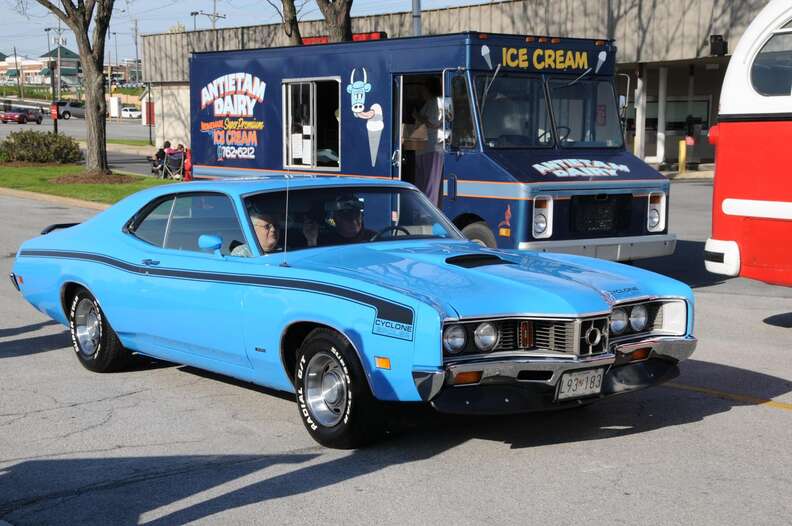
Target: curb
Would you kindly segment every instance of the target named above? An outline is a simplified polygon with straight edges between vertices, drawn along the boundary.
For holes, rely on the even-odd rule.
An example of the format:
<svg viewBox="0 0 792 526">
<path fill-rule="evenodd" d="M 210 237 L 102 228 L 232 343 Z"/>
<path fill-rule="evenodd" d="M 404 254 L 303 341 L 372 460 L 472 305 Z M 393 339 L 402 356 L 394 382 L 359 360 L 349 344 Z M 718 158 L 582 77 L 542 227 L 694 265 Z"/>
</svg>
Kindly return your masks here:
<svg viewBox="0 0 792 526">
<path fill-rule="evenodd" d="M 110 207 L 112 205 L 77 199 L 33 192 L 3 188 L 0 187 L 0 195 L 53 203 L 101 211 Z M 6 526 L 1 519 L 0 526 Z"/>
<path fill-rule="evenodd" d="M 155 150 L 155 146 L 134 146 L 110 143 L 106 143 L 106 150 L 110 152 L 131 154 L 133 155 L 148 156 L 152 155 Z M 83 150 L 87 148 L 87 143 L 84 141 L 78 141 L 79 147 Z"/>
</svg>

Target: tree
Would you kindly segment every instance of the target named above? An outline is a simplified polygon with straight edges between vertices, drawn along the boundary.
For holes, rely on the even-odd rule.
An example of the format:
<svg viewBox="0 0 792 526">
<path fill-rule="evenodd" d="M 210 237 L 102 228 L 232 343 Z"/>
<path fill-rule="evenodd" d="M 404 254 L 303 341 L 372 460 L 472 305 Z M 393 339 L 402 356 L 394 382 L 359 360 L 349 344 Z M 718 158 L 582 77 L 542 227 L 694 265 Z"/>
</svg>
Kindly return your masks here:
<svg viewBox="0 0 792 526">
<path fill-rule="evenodd" d="M 168 34 L 169 33 L 182 33 L 187 31 L 186 27 L 181 22 L 177 22 L 177 23 L 167 29 Z"/>
<path fill-rule="evenodd" d="M 308 2 L 308 0 L 303 0 L 300 6 L 296 8 L 294 0 L 282 0 L 282 10 L 278 8 L 277 3 L 273 0 L 266 0 L 278 13 L 281 19 L 284 31 L 288 38 L 290 45 L 302 45 L 302 39 L 298 23 L 298 15 Z"/>
<path fill-rule="evenodd" d="M 73 32 L 78 47 L 83 73 L 86 104 L 85 109 L 87 132 L 86 170 L 110 173 L 107 157 L 106 142 L 106 118 L 107 104 L 105 98 L 105 81 L 103 71 L 105 42 L 115 0 L 77 0 L 76 6 L 73 0 L 34 0 L 63 21 Z M 28 0 L 17 0 L 18 11 L 26 12 Z"/>
<path fill-rule="evenodd" d="M 353 0 L 315 0 L 324 17 L 329 37 L 330 42 L 352 41 L 352 36 L 351 19 L 350 14 Z"/>
</svg>

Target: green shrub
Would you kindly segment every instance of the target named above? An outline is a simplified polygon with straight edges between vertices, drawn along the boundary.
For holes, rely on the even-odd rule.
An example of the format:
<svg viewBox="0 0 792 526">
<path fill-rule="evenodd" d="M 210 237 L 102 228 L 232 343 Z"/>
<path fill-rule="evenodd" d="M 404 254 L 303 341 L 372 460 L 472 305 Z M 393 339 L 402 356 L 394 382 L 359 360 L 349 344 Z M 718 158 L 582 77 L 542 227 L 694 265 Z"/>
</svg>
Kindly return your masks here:
<svg viewBox="0 0 792 526">
<path fill-rule="evenodd" d="M 71 137 L 63 135 L 56 135 L 50 132 L 41 132 L 29 130 L 24 130 L 11 133 L 0 145 L 0 159 L 7 161 L 15 161 L 39 163 L 75 163 L 82 159 L 82 155 L 78 143 Z"/>
</svg>

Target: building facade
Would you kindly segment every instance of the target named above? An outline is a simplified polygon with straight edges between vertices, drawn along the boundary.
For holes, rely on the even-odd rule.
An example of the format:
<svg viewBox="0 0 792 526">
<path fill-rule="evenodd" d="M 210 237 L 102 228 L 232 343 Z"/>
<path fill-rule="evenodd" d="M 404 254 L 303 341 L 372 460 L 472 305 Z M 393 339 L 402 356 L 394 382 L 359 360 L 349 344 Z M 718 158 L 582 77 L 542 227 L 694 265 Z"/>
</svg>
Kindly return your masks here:
<svg viewBox="0 0 792 526">
<path fill-rule="evenodd" d="M 717 117 L 720 89 L 728 60 L 727 48 L 734 46 L 751 20 L 769 0 L 591 0 L 509 0 L 478 5 L 422 11 L 422 32 L 427 35 L 471 31 L 549 36 L 614 39 L 618 48 L 619 92 L 627 96 L 630 106 L 627 125 L 628 139 L 635 153 L 651 162 L 665 164 L 676 160 L 678 141 L 690 133 L 696 142 L 689 155 L 694 160 L 708 161 L 713 153 L 704 136 Z M 167 140 L 188 144 L 190 123 L 189 90 L 189 57 L 191 52 L 246 49 L 289 45 L 280 23 L 236 28 L 147 35 L 143 37 L 143 80 L 150 84 L 155 113 L 157 144 Z M 355 33 L 384 32 L 391 38 L 412 36 L 412 18 L 409 12 L 352 18 L 352 28 Z M 323 21 L 301 22 L 301 31 L 304 38 L 326 34 Z"/>
</svg>

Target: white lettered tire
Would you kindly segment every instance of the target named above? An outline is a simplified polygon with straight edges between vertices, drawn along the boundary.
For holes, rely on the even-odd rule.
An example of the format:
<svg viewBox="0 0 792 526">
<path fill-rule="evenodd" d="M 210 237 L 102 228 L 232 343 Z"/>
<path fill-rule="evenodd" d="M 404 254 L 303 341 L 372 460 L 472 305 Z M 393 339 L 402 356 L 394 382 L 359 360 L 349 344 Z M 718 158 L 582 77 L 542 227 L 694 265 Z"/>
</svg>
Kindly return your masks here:
<svg viewBox="0 0 792 526">
<path fill-rule="evenodd" d="M 325 329 L 316 329 L 307 336 L 297 353 L 294 383 L 299 415 L 309 433 L 321 445 L 332 448 L 349 449 L 361 447 L 381 437 L 384 426 L 384 419 L 380 403 L 373 397 L 358 359 L 350 343 L 337 332 Z"/>
<path fill-rule="evenodd" d="M 81 288 L 75 294 L 71 303 L 68 315 L 70 332 L 74 349 L 79 361 L 85 368 L 94 372 L 113 372 L 123 369 L 129 362 L 130 354 L 128 350 L 124 349 L 114 331 L 107 321 L 97 301 L 88 290 Z"/>
</svg>

